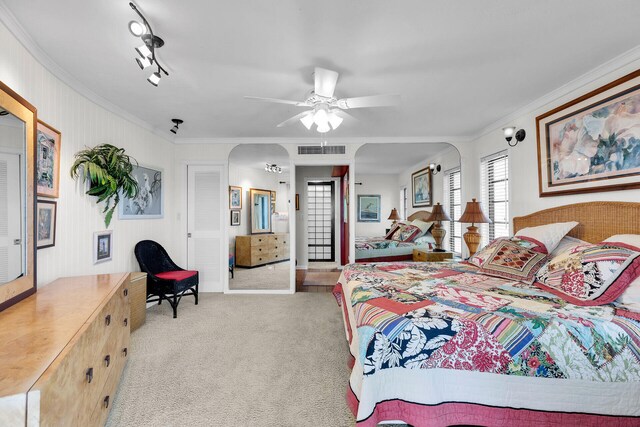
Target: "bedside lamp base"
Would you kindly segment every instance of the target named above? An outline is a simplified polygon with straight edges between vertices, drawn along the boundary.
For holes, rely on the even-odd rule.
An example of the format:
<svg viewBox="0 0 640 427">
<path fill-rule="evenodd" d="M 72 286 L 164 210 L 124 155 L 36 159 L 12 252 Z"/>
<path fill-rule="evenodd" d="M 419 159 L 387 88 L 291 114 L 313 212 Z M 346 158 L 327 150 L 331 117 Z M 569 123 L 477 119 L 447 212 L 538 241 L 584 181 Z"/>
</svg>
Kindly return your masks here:
<svg viewBox="0 0 640 427">
<path fill-rule="evenodd" d="M 446 230 L 442 226 L 441 221 L 437 221 L 433 227 L 431 233 L 435 241 L 436 245 L 436 249 L 433 250 L 436 252 L 443 252 L 442 243 L 446 234 Z"/>
<path fill-rule="evenodd" d="M 480 244 L 481 236 L 479 232 L 477 226 L 472 225 L 467 227 L 467 231 L 463 236 L 465 242 L 469 250 L 469 257 L 473 256 L 477 251 Z"/>
</svg>

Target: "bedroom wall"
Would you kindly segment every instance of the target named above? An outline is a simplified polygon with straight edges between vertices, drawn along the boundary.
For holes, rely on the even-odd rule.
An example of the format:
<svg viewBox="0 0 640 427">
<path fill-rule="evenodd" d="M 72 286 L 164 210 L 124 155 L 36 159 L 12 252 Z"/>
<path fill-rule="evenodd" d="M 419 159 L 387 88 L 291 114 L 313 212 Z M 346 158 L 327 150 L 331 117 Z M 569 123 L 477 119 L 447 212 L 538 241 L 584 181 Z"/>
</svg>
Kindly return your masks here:
<svg viewBox="0 0 640 427">
<path fill-rule="evenodd" d="M 174 247 L 171 237 L 173 229 L 173 186 L 165 185 L 164 219 L 119 221 L 115 214 L 109 229 L 113 230 L 113 261 L 94 265 L 92 259 L 93 232 L 105 229 L 101 210 L 96 204 L 93 197 L 84 195 L 84 187 L 71 179 L 68 172 L 73 160 L 73 154 L 86 146 L 109 143 L 125 148 L 129 154 L 145 165 L 164 169 L 164 183 L 172 183 L 174 176 L 173 145 L 149 130 L 100 106 L 62 82 L 41 65 L 9 31 L 5 25 L 0 23 L 0 80 L 38 108 L 38 118 L 61 131 L 60 195 L 57 207 L 56 246 L 38 251 L 38 284 L 43 285 L 59 277 L 64 276 L 132 271 L 139 269 L 133 253 L 133 247 L 137 241 L 149 238 L 159 241 L 171 252 Z"/>
<path fill-rule="evenodd" d="M 362 185 L 355 185 L 356 199 L 356 236 L 377 237 L 384 236 L 386 229 L 391 227 L 392 221 L 387 219 L 393 207 L 399 209 L 399 198 L 398 175 L 392 174 L 380 174 L 376 175 L 368 174 L 356 174 L 355 179 L 356 183 L 362 183 Z M 358 195 L 381 195 L 381 222 L 357 222 L 357 211 Z"/>
<path fill-rule="evenodd" d="M 475 161 L 470 163 L 463 173 L 463 185 L 470 189 L 464 199 L 480 196 L 480 181 L 474 178 L 479 176 L 480 158 L 508 148 L 510 163 L 510 216 L 520 216 L 551 207 L 575 203 L 591 201 L 640 201 L 640 189 L 609 192 L 602 192 L 540 198 L 538 192 L 538 170 L 535 117 L 613 81 L 640 68 L 640 60 L 635 60 L 606 73 L 599 69 L 581 77 L 579 81 L 570 82 L 562 88 L 542 98 L 553 99 L 541 105 L 516 114 L 514 119 L 488 130 L 485 134 L 471 142 L 475 149 Z M 515 126 L 526 131 L 526 139 L 515 147 L 509 148 L 505 140 L 501 129 L 506 126 Z M 580 81 L 586 81 L 590 83 L 580 84 Z"/>
</svg>

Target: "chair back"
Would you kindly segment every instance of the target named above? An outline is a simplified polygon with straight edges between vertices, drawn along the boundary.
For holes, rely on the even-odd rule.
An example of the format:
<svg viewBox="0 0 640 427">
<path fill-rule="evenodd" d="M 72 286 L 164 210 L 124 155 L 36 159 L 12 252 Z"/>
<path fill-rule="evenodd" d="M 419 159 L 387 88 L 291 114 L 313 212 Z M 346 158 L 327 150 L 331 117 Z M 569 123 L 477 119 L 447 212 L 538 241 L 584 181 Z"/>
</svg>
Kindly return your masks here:
<svg viewBox="0 0 640 427">
<path fill-rule="evenodd" d="M 181 270 L 171 259 L 165 249 L 157 242 L 150 240 L 144 240 L 137 243 L 134 250 L 135 255 L 142 271 L 153 275 L 168 271 Z"/>
</svg>

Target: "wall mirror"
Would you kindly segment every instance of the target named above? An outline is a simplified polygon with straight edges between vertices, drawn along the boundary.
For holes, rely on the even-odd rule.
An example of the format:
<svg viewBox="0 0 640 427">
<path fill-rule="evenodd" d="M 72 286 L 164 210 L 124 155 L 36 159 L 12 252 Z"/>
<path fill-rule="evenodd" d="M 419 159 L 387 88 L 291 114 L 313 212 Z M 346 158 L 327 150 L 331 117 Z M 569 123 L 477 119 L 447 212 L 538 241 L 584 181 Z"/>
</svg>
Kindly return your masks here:
<svg viewBox="0 0 640 427">
<path fill-rule="evenodd" d="M 0 81 L 0 311 L 36 292 L 35 211 L 35 165 L 34 154 L 35 150 L 36 108 Z"/>
<path fill-rule="evenodd" d="M 271 191 L 251 188 L 250 190 L 251 212 L 251 233 L 255 234 L 272 233 L 271 218 Z"/>
</svg>

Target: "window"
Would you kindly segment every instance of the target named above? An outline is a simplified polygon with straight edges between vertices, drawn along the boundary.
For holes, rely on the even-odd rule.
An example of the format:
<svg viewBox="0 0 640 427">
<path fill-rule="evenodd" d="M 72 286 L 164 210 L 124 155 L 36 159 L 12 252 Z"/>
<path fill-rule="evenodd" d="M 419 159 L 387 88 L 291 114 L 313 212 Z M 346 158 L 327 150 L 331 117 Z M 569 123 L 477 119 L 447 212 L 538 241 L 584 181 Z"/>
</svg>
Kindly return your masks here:
<svg viewBox="0 0 640 427">
<path fill-rule="evenodd" d="M 402 187 L 400 191 L 400 210 L 399 214 L 402 219 L 406 219 L 407 217 L 407 187 Z"/>
<path fill-rule="evenodd" d="M 509 172 L 508 155 L 506 151 L 503 151 L 487 157 L 481 160 L 482 186 L 482 196 L 483 208 L 488 217 L 492 220 L 492 224 L 483 224 L 482 229 L 482 235 L 483 245 L 496 238 L 509 236 L 509 185 L 508 176 Z"/>
<path fill-rule="evenodd" d="M 461 170 L 458 168 L 444 172 L 444 183 L 445 201 L 447 204 L 447 212 L 452 220 L 448 226 L 448 236 L 449 250 L 460 256 L 462 249 L 462 227 L 460 223 L 456 221 L 462 215 L 461 196 Z"/>
</svg>

